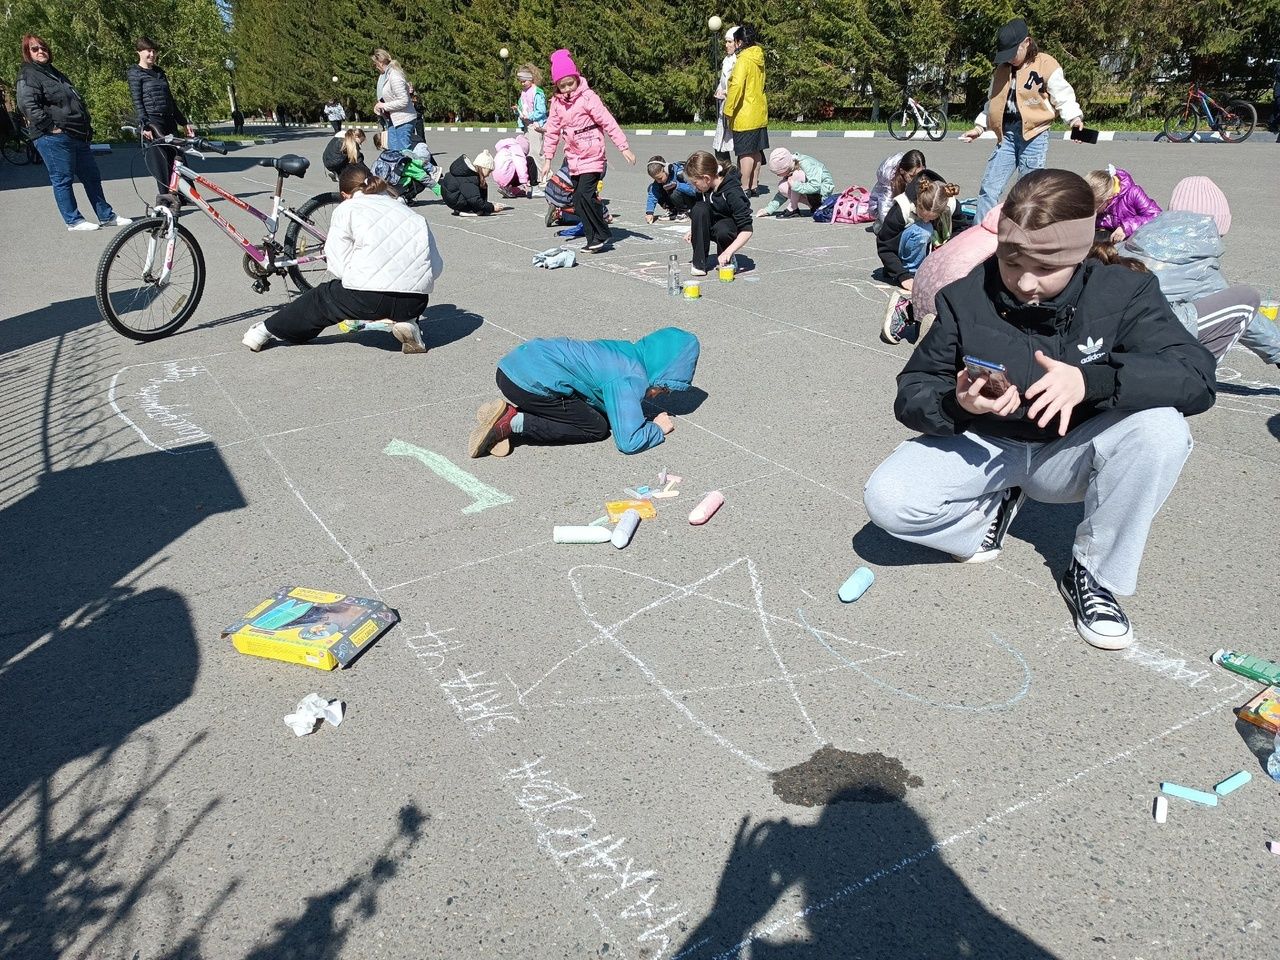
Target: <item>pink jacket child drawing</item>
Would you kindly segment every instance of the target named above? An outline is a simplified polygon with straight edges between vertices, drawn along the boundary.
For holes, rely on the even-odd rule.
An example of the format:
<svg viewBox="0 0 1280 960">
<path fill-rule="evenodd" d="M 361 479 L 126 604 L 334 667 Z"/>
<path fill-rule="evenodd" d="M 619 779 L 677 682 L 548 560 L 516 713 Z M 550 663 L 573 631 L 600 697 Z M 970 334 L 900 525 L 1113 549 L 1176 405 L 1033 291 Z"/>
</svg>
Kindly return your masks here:
<svg viewBox="0 0 1280 960">
<path fill-rule="evenodd" d="M 552 96 L 542 153 L 548 166 L 554 158 L 560 141 L 564 140 L 565 159 L 573 176 L 585 173 L 604 173 L 606 165 L 605 137 L 610 138 L 619 150 L 625 153 L 629 151 L 628 140 L 615 119 L 578 70 L 568 50 L 560 49 L 551 55 L 552 83 L 557 86 L 564 77 L 577 76 L 578 86 L 566 94 L 558 91 Z"/>
<path fill-rule="evenodd" d="M 1109 167 L 1105 172 L 1111 174 L 1111 196 L 1099 211 L 1096 224 L 1098 230 L 1111 233 L 1118 228 L 1123 231 L 1124 237 L 1130 237 L 1141 227 L 1152 220 L 1162 212 L 1161 207 L 1135 182 L 1127 171 L 1119 168 Z"/>
<path fill-rule="evenodd" d="M 517 136 L 498 141 L 495 149 L 493 178 L 500 191 L 507 197 L 521 197 L 529 195 L 530 180 L 529 163 L 529 140 L 522 134 Z"/>
</svg>

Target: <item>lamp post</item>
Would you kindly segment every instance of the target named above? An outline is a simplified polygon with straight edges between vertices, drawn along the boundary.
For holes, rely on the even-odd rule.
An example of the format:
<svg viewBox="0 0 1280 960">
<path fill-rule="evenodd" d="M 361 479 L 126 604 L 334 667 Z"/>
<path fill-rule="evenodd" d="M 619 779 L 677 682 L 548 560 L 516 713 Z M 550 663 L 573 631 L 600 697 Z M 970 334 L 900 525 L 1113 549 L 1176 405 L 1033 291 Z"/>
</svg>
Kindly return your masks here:
<svg viewBox="0 0 1280 960">
<path fill-rule="evenodd" d="M 707 21 L 707 27 L 710 35 L 709 44 L 709 55 L 712 71 L 715 72 L 717 68 L 717 36 L 723 25 L 722 17 L 716 15 L 711 15 Z"/>
<path fill-rule="evenodd" d="M 223 64 L 229 75 L 227 87 L 231 113 L 234 114 L 237 110 L 234 85 L 234 78 L 235 62 L 232 58 L 226 57 Z"/>
<path fill-rule="evenodd" d="M 503 64 L 504 87 L 502 95 L 504 99 L 510 95 L 511 82 L 510 84 L 511 74 L 510 51 L 505 45 L 498 50 L 498 55 Z M 499 117 L 495 116 L 495 123 L 500 122 Z"/>
</svg>

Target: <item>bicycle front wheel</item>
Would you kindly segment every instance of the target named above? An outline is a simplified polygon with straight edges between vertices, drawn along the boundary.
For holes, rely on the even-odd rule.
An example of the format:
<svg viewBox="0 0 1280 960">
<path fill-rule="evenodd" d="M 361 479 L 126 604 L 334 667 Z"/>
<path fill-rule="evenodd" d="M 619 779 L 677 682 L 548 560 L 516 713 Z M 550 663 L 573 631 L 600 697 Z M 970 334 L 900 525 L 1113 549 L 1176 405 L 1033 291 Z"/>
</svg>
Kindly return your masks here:
<svg viewBox="0 0 1280 960">
<path fill-rule="evenodd" d="M 136 341 L 145 342 L 164 338 L 175 332 L 192 316 L 202 297 L 205 281 L 205 264 L 202 252 L 195 238 L 185 226 L 177 224 L 172 268 L 162 284 L 159 279 L 167 251 L 167 218 L 153 217 L 136 221 L 116 234 L 102 254 L 95 283 L 95 298 L 101 314 L 111 327 L 122 335 Z"/>
<path fill-rule="evenodd" d="M 1255 128 L 1257 119 L 1255 106 L 1248 101 L 1234 100 L 1228 104 L 1227 108 L 1216 112 L 1219 133 L 1224 141 L 1232 143 L 1241 142 L 1248 138 Z"/>
<path fill-rule="evenodd" d="M 1 150 L 4 160 L 13 165 L 25 165 L 31 162 L 31 153 L 33 149 L 26 140 L 16 137 L 12 137 L 4 141 Z"/>
<path fill-rule="evenodd" d="M 918 126 L 916 118 L 908 106 L 904 105 L 890 114 L 887 124 L 890 135 L 896 140 L 901 141 L 911 139 L 915 134 Z"/>
<path fill-rule="evenodd" d="M 317 238 L 303 228 L 300 223 L 291 219 L 284 238 L 284 257 L 290 260 L 309 255 L 323 254 L 324 240 L 329 231 L 332 215 L 342 200 L 341 193 L 333 192 L 315 196 L 306 201 L 295 211 L 298 217 L 310 225 L 321 235 Z M 319 284 L 336 278 L 328 272 L 325 260 L 314 262 L 288 268 L 288 275 L 299 290 L 304 292 Z"/>
<path fill-rule="evenodd" d="M 946 114 L 940 108 L 926 112 L 924 130 L 929 139 L 933 141 L 940 141 L 945 138 L 948 128 L 948 120 Z"/>
<path fill-rule="evenodd" d="M 1165 117 L 1164 130 L 1166 136 L 1171 142 L 1182 143 L 1189 141 L 1196 131 L 1199 117 L 1197 111 L 1189 104 L 1185 103 L 1176 107 Z"/>
</svg>

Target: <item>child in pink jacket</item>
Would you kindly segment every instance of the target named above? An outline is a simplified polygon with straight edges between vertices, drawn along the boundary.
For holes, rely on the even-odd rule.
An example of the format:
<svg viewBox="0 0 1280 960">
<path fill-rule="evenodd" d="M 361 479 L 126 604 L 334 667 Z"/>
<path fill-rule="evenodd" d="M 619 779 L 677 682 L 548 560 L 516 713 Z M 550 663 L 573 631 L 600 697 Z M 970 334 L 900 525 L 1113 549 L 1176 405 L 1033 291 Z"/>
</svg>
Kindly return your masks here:
<svg viewBox="0 0 1280 960">
<path fill-rule="evenodd" d="M 1117 243 L 1131 236 L 1140 228 L 1162 213 L 1161 207 L 1133 180 L 1128 172 L 1110 165 L 1104 170 L 1094 170 L 1085 175 L 1094 193 L 1097 216 L 1096 226 L 1098 231 L 1109 235 L 1110 242 Z"/>
<path fill-rule="evenodd" d="M 603 177 L 606 161 L 604 139 L 606 135 L 613 141 L 629 164 L 634 164 L 636 159 L 622 130 L 595 92 L 590 89 L 567 49 L 560 49 L 551 55 L 551 80 L 556 92 L 552 99 L 546 126 L 543 153 L 542 178 L 547 179 L 560 141 L 564 139 L 565 158 L 574 184 L 573 209 L 584 228 L 587 252 L 598 253 L 608 248 L 612 236 L 596 202 L 597 185 Z"/>
<path fill-rule="evenodd" d="M 531 173 L 535 174 L 532 183 L 537 184 L 536 172 L 529 156 L 530 143 L 527 137 L 522 134 L 515 137 L 498 141 L 495 148 L 493 178 L 496 185 L 504 197 L 511 198 L 531 196 Z"/>
</svg>

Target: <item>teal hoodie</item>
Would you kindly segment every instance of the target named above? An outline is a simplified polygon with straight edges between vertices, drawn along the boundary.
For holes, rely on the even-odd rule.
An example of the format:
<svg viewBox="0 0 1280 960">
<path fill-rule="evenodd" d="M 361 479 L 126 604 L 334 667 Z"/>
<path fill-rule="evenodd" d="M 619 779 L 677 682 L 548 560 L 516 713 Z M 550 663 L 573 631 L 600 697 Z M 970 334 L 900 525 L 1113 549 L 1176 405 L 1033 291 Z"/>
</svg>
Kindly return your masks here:
<svg viewBox="0 0 1280 960">
<path fill-rule="evenodd" d="M 578 340 L 567 338 L 535 339 L 518 346 L 499 362 L 499 369 L 520 388 L 542 396 L 579 396 L 607 417 L 617 448 L 625 454 L 637 453 L 663 443 L 664 435 L 659 427 L 647 419 L 641 404 L 649 387 L 666 387 L 675 392 L 689 389 L 701 349 L 696 336 L 679 328 L 667 327 L 634 342 L 619 340 Z"/>
</svg>

